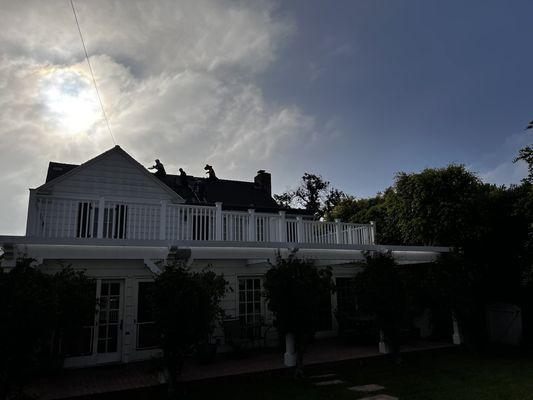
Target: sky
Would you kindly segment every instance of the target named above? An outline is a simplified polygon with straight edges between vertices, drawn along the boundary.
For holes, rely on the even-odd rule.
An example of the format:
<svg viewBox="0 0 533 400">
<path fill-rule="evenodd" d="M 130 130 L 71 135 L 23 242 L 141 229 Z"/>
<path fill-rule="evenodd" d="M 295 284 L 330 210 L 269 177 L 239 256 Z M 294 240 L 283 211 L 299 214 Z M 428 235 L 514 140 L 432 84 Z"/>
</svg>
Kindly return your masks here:
<svg viewBox="0 0 533 400">
<path fill-rule="evenodd" d="M 144 166 L 151 166 L 156 157 L 164 163 L 168 173 L 176 173 L 180 166 L 193 175 L 204 176 L 203 165 L 212 164 L 220 178 L 251 180 L 259 168 L 272 172 L 273 190 L 278 193 L 296 185 L 305 171 L 320 174 L 335 187 L 358 197 L 372 196 L 393 184 L 395 174 L 461 163 L 485 181 L 499 185 L 517 183 L 526 175 L 526 165 L 512 162 L 519 149 L 533 140 L 523 129 L 533 117 L 533 3 L 529 0 L 446 0 L 246 1 L 212 0 L 147 1 L 75 0 L 78 17 L 110 126 L 117 143 Z M 69 2 L 0 0 L 0 14 L 0 234 L 24 234 L 29 189 L 44 184 L 48 162 L 81 163 L 114 146 L 102 116 Z"/>
</svg>

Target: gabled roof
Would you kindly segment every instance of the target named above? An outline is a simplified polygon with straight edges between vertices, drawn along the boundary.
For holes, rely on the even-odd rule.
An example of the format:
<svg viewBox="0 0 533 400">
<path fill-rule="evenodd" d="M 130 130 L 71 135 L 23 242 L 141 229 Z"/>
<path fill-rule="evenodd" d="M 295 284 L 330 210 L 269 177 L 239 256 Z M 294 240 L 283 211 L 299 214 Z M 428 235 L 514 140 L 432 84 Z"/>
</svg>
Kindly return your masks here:
<svg viewBox="0 0 533 400">
<path fill-rule="evenodd" d="M 151 180 L 162 189 L 179 202 L 184 202 L 185 200 L 176 192 L 169 187 L 163 182 L 157 178 L 119 146 L 117 145 L 112 148 L 80 165 L 65 164 L 50 162 L 45 184 L 41 185 L 37 190 L 45 190 L 90 166 L 102 159 L 113 153 L 117 153 L 121 155 L 137 169 Z"/>
<path fill-rule="evenodd" d="M 45 183 L 46 183 L 62 175 L 79 166 L 80 165 L 73 164 L 69 164 L 53 162 L 49 162 L 49 166 L 48 169 Z"/>
</svg>

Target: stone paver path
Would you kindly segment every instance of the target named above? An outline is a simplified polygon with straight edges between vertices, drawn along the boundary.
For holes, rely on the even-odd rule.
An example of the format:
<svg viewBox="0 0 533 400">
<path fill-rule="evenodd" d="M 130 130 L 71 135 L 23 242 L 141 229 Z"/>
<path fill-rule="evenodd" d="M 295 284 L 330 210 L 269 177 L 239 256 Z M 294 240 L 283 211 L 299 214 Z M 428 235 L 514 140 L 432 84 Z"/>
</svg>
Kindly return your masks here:
<svg viewBox="0 0 533 400">
<path fill-rule="evenodd" d="M 367 384 L 369 385 L 354 386 L 347 389 L 350 390 L 360 392 L 369 392 L 367 393 L 379 391 L 385 389 L 385 387 L 380 385 L 374 384 Z"/>
<path fill-rule="evenodd" d="M 344 383 L 344 381 L 339 379 L 335 379 L 335 380 L 322 381 L 313 383 L 316 386 L 327 386 L 340 384 Z"/>
<path fill-rule="evenodd" d="M 334 373 L 327 373 L 329 374 L 316 375 L 310 376 L 309 379 L 322 379 L 335 377 L 338 375 Z"/>
<path fill-rule="evenodd" d="M 384 394 L 381 394 L 373 396 L 359 399 L 360 400 L 398 400 L 398 398 L 396 397 Z"/>
</svg>

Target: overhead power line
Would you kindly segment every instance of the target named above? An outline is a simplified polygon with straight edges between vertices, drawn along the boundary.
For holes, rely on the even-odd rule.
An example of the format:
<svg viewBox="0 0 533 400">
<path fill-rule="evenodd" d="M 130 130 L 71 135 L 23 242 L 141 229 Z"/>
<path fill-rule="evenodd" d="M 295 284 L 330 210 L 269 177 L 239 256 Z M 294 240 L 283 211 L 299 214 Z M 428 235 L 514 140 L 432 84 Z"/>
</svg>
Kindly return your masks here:
<svg viewBox="0 0 533 400">
<path fill-rule="evenodd" d="M 114 144 L 116 145 L 115 139 L 110 127 L 106 112 L 105 111 L 93 71 L 88 54 L 83 36 L 77 16 L 73 0 L 70 0 L 70 2 L 79 34 L 87 62 L 93 82 L 97 96 L 107 127 L 109 133 L 111 137 Z"/>
</svg>

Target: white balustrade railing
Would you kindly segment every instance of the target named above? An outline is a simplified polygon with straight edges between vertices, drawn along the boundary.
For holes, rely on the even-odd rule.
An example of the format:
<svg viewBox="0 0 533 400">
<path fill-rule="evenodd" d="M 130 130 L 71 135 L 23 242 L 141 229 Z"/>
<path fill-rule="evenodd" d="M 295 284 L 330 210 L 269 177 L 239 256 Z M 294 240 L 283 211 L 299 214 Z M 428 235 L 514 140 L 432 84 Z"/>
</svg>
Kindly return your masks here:
<svg viewBox="0 0 533 400">
<path fill-rule="evenodd" d="M 375 224 L 354 224 L 337 221 L 327 222 L 309 220 L 300 216 L 286 215 L 284 211 L 277 213 L 259 213 L 254 210 L 242 211 L 222 211 L 222 203 L 217 203 L 215 207 L 177 204 L 124 202 L 102 199 L 53 198 L 41 196 L 30 198 L 27 235 L 32 237 L 55 238 L 97 238 L 119 240 L 219 241 L 272 243 L 270 242 L 336 245 L 375 244 Z"/>
<path fill-rule="evenodd" d="M 172 240 L 215 240 L 215 233 L 216 209 L 213 207 L 200 206 L 178 205 L 167 205 L 166 212 L 166 226 L 165 230 L 166 234 L 164 238 Z"/>
</svg>

